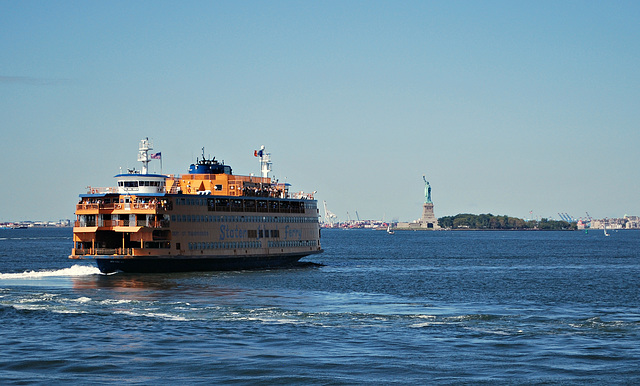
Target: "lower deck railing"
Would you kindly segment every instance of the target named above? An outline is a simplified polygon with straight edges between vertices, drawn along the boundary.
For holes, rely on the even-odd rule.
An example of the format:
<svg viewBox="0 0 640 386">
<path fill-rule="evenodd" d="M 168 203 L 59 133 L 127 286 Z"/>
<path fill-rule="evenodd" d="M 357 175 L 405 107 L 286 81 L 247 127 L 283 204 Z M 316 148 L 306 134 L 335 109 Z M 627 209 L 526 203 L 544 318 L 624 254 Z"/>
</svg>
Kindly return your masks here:
<svg viewBox="0 0 640 386">
<path fill-rule="evenodd" d="M 91 255 L 132 255 L 132 248 L 93 248 L 83 249 L 75 248 L 74 251 L 74 255 L 78 256 Z"/>
</svg>

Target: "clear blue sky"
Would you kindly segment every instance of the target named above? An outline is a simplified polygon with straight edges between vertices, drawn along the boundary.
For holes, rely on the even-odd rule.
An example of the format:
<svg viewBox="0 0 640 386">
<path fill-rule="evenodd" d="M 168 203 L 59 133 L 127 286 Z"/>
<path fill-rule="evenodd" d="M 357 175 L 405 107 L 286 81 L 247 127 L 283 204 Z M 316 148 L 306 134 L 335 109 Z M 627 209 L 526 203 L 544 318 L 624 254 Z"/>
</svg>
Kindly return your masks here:
<svg viewBox="0 0 640 386">
<path fill-rule="evenodd" d="M 252 151 L 264 144 L 272 154 L 274 176 L 293 184 L 293 190 L 318 191 L 316 197 L 343 220 L 357 211 L 361 218 L 410 221 L 420 217 L 423 198 L 423 173 L 430 180 L 436 216 L 477 213 L 554 217 L 561 211 L 575 216 L 614 217 L 640 214 L 640 1 L 12 1 L 0 1 L 0 157 L 3 187 L 0 191 L 0 221 L 73 219 L 74 205 L 86 186 L 112 186 L 120 167 L 135 167 L 139 139 L 149 136 L 162 153 L 164 173 L 184 173 L 204 146 L 206 153 L 227 161 L 238 175 L 260 172 Z"/>
</svg>

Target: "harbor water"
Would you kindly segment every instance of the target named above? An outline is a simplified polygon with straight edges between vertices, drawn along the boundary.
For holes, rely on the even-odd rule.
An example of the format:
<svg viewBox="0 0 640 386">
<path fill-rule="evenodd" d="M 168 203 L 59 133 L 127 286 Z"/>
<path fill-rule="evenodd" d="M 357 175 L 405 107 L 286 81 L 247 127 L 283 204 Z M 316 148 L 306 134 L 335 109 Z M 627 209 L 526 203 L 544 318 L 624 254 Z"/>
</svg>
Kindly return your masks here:
<svg viewBox="0 0 640 386">
<path fill-rule="evenodd" d="M 307 257 L 299 268 L 257 271 L 160 274 L 101 274 L 90 261 L 67 260 L 72 246 L 72 228 L 0 230 L 0 384 L 98 383 L 103 384 L 407 384 L 582 383 L 633 384 L 640 380 L 640 231 L 611 231 L 607 238 L 602 231 L 545 232 L 453 231 L 394 233 L 369 230 L 322 230 L 323 254 Z"/>
</svg>

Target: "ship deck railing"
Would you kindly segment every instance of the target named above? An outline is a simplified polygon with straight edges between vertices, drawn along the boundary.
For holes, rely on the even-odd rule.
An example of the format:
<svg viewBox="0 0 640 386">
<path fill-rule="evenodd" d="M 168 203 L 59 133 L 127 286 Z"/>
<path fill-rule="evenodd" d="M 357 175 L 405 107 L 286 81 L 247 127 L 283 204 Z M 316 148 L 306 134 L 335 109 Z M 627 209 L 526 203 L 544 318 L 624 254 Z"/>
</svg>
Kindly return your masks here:
<svg viewBox="0 0 640 386">
<path fill-rule="evenodd" d="M 133 248 L 88 248 L 84 249 L 80 248 L 73 248 L 73 256 L 97 255 L 131 255 Z"/>
<path fill-rule="evenodd" d="M 137 227 L 160 228 L 165 228 L 169 227 L 169 221 L 163 220 L 141 220 L 137 221 L 123 220 L 109 220 L 89 221 L 83 221 L 77 220 L 74 224 L 75 227 L 106 227 L 110 228 L 115 227 Z"/>
<path fill-rule="evenodd" d="M 171 205 L 164 201 L 159 202 L 144 202 L 122 203 L 114 203 L 86 202 L 80 203 L 76 205 L 76 210 L 116 210 L 123 209 L 146 210 L 167 209 L 171 209 Z"/>
<path fill-rule="evenodd" d="M 87 186 L 87 193 L 90 194 L 105 194 L 118 193 L 118 188 L 116 187 L 93 187 L 89 186 L 88 188 Z"/>
</svg>

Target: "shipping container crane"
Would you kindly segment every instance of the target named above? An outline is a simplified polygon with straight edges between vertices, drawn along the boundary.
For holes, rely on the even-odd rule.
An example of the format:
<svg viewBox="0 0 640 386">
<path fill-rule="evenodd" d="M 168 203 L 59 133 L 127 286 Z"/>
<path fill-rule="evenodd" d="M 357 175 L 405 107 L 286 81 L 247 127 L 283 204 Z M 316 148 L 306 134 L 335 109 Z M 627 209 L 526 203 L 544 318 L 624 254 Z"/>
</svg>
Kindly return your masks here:
<svg viewBox="0 0 640 386">
<path fill-rule="evenodd" d="M 333 213 L 328 210 L 327 207 L 326 201 L 323 201 L 324 207 L 325 216 L 324 217 L 324 222 L 329 225 L 333 225 L 333 218 L 334 220 L 337 216 Z"/>
</svg>

